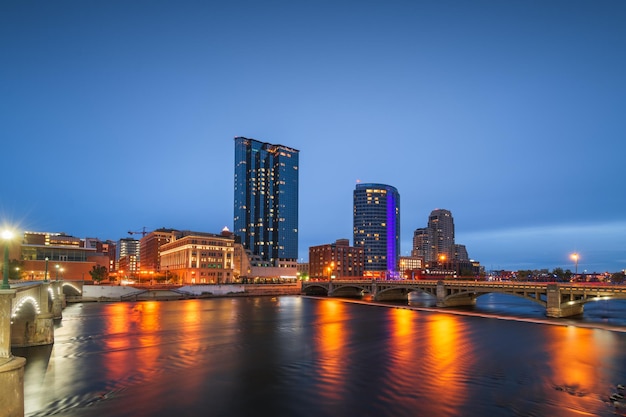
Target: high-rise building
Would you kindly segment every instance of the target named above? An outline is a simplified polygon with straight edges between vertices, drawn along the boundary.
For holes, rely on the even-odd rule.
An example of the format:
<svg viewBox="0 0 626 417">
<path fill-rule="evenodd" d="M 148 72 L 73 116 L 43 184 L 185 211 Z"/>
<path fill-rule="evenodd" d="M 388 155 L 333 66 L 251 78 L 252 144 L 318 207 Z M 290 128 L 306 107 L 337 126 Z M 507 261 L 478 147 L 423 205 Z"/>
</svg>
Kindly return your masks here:
<svg viewBox="0 0 626 417">
<path fill-rule="evenodd" d="M 364 275 L 380 277 L 396 277 L 397 275 L 400 252 L 400 196 L 396 188 L 388 185 L 371 183 L 357 184 L 353 194 L 354 203 L 353 222 L 353 238 L 354 246 L 364 248 Z"/>
<path fill-rule="evenodd" d="M 121 238 L 117 244 L 117 260 L 118 264 L 116 269 L 126 275 L 132 275 L 138 273 L 140 270 L 140 241 L 133 238 Z"/>
<path fill-rule="evenodd" d="M 428 228 L 419 228 L 414 231 L 413 242 L 413 248 L 411 253 L 412 257 L 420 258 L 424 261 L 428 259 L 432 259 L 433 257 L 432 253 L 433 249 L 431 245 L 432 234 Z"/>
<path fill-rule="evenodd" d="M 435 209 L 429 215 L 427 228 L 419 228 L 414 231 L 412 256 L 418 258 L 423 261 L 423 268 L 427 274 L 435 274 L 463 276 L 476 276 L 480 270 L 479 262 L 470 259 L 465 245 L 455 244 L 455 228 L 453 218 L 450 211 L 443 209 Z"/>
<path fill-rule="evenodd" d="M 469 256 L 465 245 L 458 244 L 454 244 L 454 255 L 453 259 L 460 261 L 469 261 Z"/>
<path fill-rule="evenodd" d="M 296 268 L 298 255 L 298 214 L 299 150 L 285 146 L 267 143 L 243 137 L 235 137 L 234 210 L 234 233 L 239 237 L 244 248 L 273 267 L 283 267 Z"/>
<path fill-rule="evenodd" d="M 454 229 L 454 222 L 450 211 L 443 209 L 435 209 L 430 214 L 427 227 L 431 236 L 430 244 L 431 244 L 430 258 L 425 260 L 428 262 L 432 262 L 441 259 L 442 255 L 446 259 L 453 259 L 454 257 L 455 234 Z"/>
</svg>

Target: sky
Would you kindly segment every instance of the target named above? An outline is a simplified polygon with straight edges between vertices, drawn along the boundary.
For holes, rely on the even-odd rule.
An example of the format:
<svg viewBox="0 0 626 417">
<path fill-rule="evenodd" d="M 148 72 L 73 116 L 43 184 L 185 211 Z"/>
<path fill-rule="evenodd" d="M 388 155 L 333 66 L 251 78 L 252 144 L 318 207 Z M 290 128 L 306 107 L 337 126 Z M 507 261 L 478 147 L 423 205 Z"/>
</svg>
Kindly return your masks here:
<svg viewBox="0 0 626 417">
<path fill-rule="evenodd" d="M 626 117 L 626 2 L 622 0 L 589 0 L 285 1 L 48 1 L 10 0 L 0 2 L 0 128 L 3 184 L 0 188 L 0 222 L 23 230 L 67 233 L 73 236 L 117 240 L 132 232 L 163 227 L 217 233 L 233 226 L 234 136 L 241 136 L 300 149 L 299 257 L 307 262 L 309 247 L 352 237 L 352 193 L 358 181 L 393 185 L 401 195 L 401 255 L 410 255 L 414 229 L 425 227 L 432 209 L 450 209 L 455 221 L 456 243 L 466 245 L 470 257 L 489 269 L 575 269 L 570 254 L 579 253 L 578 272 L 620 271 L 626 268 Z"/>
</svg>

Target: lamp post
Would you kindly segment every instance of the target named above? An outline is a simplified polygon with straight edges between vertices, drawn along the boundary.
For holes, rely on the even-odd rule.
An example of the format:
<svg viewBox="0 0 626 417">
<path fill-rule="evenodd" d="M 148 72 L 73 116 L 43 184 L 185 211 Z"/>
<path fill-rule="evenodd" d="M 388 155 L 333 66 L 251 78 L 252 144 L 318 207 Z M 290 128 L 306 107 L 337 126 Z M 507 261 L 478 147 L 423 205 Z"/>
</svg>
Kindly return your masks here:
<svg viewBox="0 0 626 417">
<path fill-rule="evenodd" d="M 47 282 L 48 280 L 48 263 L 49 259 L 47 256 L 45 259 L 45 267 L 44 282 Z"/>
<path fill-rule="evenodd" d="M 61 265 L 57 264 L 55 265 L 56 271 L 56 275 L 55 280 L 58 281 L 58 278 L 60 266 Z"/>
<path fill-rule="evenodd" d="M 573 259 L 575 263 L 575 277 L 577 277 L 577 271 L 579 255 L 578 253 L 574 253 L 571 255 L 571 259 Z"/>
<path fill-rule="evenodd" d="M 6 230 L 2 232 L 2 238 L 5 242 L 4 255 L 4 260 L 3 277 L 2 284 L 0 287 L 0 289 L 11 289 L 8 281 L 9 275 L 9 241 L 13 238 L 13 234 L 10 230 Z"/>
</svg>

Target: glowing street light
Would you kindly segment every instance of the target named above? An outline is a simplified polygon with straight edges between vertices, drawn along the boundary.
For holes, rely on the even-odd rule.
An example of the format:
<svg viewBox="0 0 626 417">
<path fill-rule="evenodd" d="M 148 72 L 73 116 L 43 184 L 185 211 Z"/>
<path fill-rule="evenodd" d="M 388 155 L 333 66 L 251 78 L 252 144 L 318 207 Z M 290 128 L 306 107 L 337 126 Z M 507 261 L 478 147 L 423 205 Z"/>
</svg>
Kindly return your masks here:
<svg viewBox="0 0 626 417">
<path fill-rule="evenodd" d="M 4 259 L 3 278 L 2 283 L 0 289 L 11 289 L 8 281 L 9 275 L 9 242 L 13 237 L 13 233 L 9 230 L 4 230 L 2 233 L 2 238 L 5 242 L 4 255 Z"/>
<path fill-rule="evenodd" d="M 48 264 L 49 258 L 47 257 L 45 257 L 45 267 L 44 282 L 47 282 L 48 280 Z"/>
<path fill-rule="evenodd" d="M 574 253 L 571 255 L 571 259 L 574 260 L 575 264 L 575 274 L 577 277 L 577 269 L 578 265 L 579 255 L 578 253 Z"/>
</svg>

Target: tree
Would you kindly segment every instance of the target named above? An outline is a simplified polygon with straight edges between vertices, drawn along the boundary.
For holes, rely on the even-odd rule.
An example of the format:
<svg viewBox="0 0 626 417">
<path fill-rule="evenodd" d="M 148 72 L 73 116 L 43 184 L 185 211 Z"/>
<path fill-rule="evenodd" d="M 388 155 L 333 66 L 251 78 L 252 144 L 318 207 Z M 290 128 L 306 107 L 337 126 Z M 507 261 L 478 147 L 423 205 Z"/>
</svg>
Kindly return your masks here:
<svg viewBox="0 0 626 417">
<path fill-rule="evenodd" d="M 108 271 L 106 267 L 100 265 L 96 265 L 92 267 L 92 270 L 88 272 L 91 276 L 93 281 L 98 283 L 108 278 Z"/>
<path fill-rule="evenodd" d="M 625 272 L 619 272 L 611 275 L 611 282 L 613 282 L 615 284 L 619 284 L 623 283 L 626 277 L 624 273 Z"/>
<path fill-rule="evenodd" d="M 23 279 L 24 273 L 25 273 L 23 265 L 23 261 L 17 260 L 18 259 L 13 259 L 9 261 L 9 279 L 14 280 L 19 280 Z"/>
</svg>

